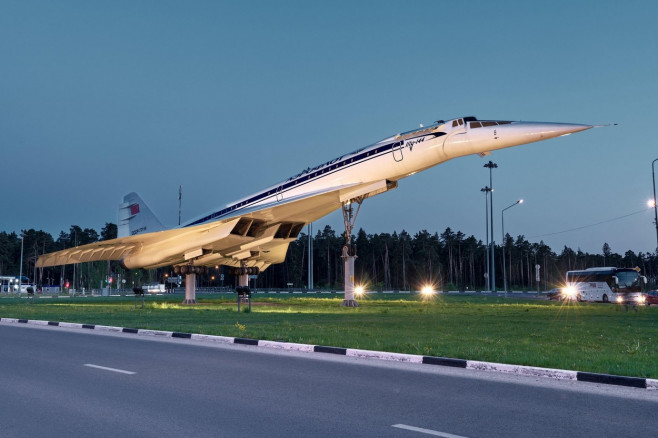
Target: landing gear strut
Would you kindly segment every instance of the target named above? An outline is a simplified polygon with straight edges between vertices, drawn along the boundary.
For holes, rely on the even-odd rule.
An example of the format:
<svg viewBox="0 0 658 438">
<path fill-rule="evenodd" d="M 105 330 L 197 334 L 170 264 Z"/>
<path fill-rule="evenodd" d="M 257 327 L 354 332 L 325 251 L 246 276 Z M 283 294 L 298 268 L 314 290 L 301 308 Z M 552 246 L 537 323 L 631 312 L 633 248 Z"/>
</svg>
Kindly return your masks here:
<svg viewBox="0 0 658 438">
<path fill-rule="evenodd" d="M 249 288 L 249 275 L 256 275 L 260 273 L 260 269 L 257 267 L 247 267 L 247 262 L 241 260 L 239 268 L 231 268 L 230 273 L 238 277 L 238 283 L 237 287 L 242 288 Z"/>
<path fill-rule="evenodd" d="M 358 303 L 354 298 L 354 264 L 357 257 L 356 252 L 356 245 L 352 244 L 351 239 L 355 221 L 362 203 L 365 197 L 359 197 L 348 202 L 343 202 L 342 207 L 345 229 L 345 244 L 343 248 L 341 257 L 344 261 L 344 299 L 340 306 L 351 307 L 359 307 Z M 357 202 L 357 207 L 356 212 L 353 211 L 353 202 Z"/>
</svg>

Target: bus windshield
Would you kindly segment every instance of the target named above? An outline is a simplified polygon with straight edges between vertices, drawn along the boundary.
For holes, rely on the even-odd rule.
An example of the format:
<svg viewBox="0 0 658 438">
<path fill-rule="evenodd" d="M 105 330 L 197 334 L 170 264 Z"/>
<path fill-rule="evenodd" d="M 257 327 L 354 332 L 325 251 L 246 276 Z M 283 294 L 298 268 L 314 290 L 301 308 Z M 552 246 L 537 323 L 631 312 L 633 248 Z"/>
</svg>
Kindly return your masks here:
<svg viewBox="0 0 658 438">
<path fill-rule="evenodd" d="M 615 273 L 618 280 L 618 286 L 621 291 L 631 291 L 631 289 L 638 289 L 640 286 L 639 280 L 639 276 L 638 272 L 633 270 L 634 271 L 622 271 Z"/>
</svg>

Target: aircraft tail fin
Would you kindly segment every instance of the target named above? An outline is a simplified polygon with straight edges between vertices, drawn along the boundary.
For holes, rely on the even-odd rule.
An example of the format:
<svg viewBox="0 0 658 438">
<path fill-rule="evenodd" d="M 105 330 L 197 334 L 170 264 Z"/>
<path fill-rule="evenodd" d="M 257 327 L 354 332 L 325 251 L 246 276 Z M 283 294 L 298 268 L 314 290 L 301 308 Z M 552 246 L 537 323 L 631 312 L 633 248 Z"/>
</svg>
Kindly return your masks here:
<svg viewBox="0 0 658 438">
<path fill-rule="evenodd" d="M 125 237 L 140 234 L 165 230 L 165 228 L 141 198 L 136 193 L 132 192 L 124 196 L 123 201 L 119 206 L 118 227 L 118 237 Z"/>
</svg>

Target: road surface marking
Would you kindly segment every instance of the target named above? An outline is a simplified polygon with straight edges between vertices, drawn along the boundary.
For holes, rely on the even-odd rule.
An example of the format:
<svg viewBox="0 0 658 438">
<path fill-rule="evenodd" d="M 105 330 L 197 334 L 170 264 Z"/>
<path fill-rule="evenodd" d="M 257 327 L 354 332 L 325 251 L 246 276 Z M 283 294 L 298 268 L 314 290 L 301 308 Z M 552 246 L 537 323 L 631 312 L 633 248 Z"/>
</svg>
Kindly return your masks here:
<svg viewBox="0 0 658 438">
<path fill-rule="evenodd" d="M 445 438 L 467 438 L 465 437 L 448 433 L 431 430 L 402 424 L 396 424 L 391 426 L 393 427 L 413 431 L 430 435 L 437 436 Z"/>
<path fill-rule="evenodd" d="M 91 364 L 84 364 L 84 366 L 109 371 L 125 374 L 130 374 L 128 375 L 136 374 L 136 372 L 129 371 L 113 368 L 107 367 Z"/>
</svg>

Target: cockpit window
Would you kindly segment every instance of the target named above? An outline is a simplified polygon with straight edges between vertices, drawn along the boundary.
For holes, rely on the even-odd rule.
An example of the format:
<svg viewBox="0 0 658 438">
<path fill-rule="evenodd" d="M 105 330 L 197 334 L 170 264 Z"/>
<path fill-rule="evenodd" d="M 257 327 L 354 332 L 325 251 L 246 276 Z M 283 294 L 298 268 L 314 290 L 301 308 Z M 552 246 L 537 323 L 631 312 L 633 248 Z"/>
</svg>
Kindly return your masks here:
<svg viewBox="0 0 658 438">
<path fill-rule="evenodd" d="M 479 122 L 471 122 L 469 127 L 473 129 L 476 128 L 492 126 L 510 124 L 513 122 L 509 121 L 481 121 Z"/>
</svg>

